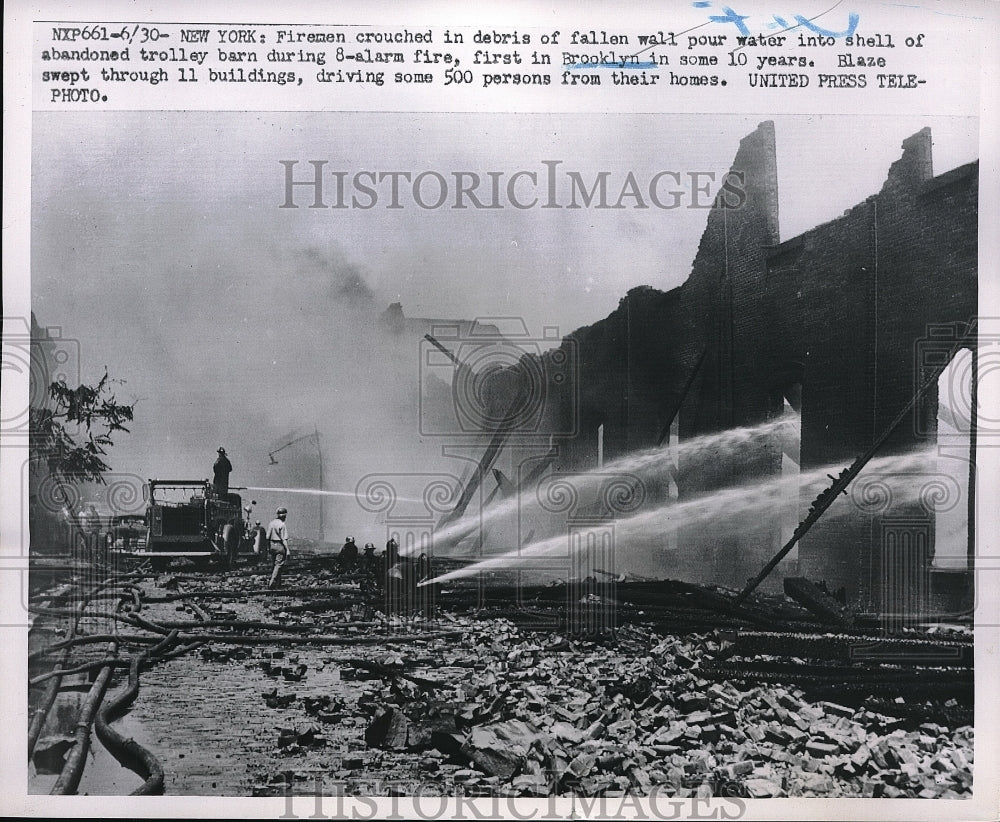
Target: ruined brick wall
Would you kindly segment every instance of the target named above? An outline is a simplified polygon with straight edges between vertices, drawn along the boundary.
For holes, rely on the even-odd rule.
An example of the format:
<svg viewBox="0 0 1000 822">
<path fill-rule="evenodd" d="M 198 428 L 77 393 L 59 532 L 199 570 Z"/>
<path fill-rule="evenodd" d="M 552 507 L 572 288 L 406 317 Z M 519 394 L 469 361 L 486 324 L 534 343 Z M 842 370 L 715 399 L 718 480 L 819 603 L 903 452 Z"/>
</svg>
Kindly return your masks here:
<svg viewBox="0 0 1000 822">
<path fill-rule="evenodd" d="M 747 198 L 740 208 L 713 207 L 688 279 L 681 287 L 665 293 L 646 287 L 632 289 L 608 318 L 571 334 L 579 357 L 578 379 L 551 403 L 555 414 L 572 402 L 578 414 L 578 434 L 560 439 L 555 471 L 589 470 L 597 464 L 597 426 L 604 424 L 604 462 L 655 444 L 675 413 L 682 441 L 733 427 L 758 425 L 781 413 L 786 395 L 793 394 L 801 409 L 801 470 L 830 466 L 838 471 L 864 452 L 912 397 L 918 378 L 918 350 L 931 325 L 966 323 L 977 308 L 977 163 L 933 178 L 929 129 L 907 138 L 880 191 L 832 221 L 779 244 L 776 149 L 773 123 L 766 122 L 742 140 L 730 172 L 742 175 Z M 878 606 L 885 521 L 922 519 L 933 534 L 933 515 L 910 509 L 872 513 L 858 511 L 819 522 L 800 547 L 800 571 L 835 588 L 845 587 L 852 603 Z M 764 513 L 738 535 L 718 538 L 688 567 L 673 553 L 661 573 L 740 586 L 779 548 L 782 536 L 776 514 Z M 781 444 L 765 443 L 757 456 L 687 471 L 682 460 L 678 482 L 681 500 L 735 483 L 766 480 L 781 471 Z M 900 452 L 933 438 L 937 397 L 932 391 L 912 418 L 902 423 L 882 452 Z M 651 488 L 649 505 L 664 501 L 665 488 Z M 703 534 L 680 532 L 680 542 L 704 542 Z M 804 494 L 799 504 L 803 516 L 812 498 Z"/>
<path fill-rule="evenodd" d="M 971 164 L 935 179 L 931 175 L 931 133 L 926 128 L 904 141 L 902 158 L 893 164 L 882 190 L 837 220 L 818 227 L 797 238 L 804 322 L 801 346 L 803 357 L 802 467 L 848 462 L 864 451 L 910 401 L 927 369 L 920 366 L 920 349 L 932 325 L 955 324 L 958 329 L 977 314 L 977 236 L 978 164 Z M 887 521 L 911 521 L 933 533 L 933 516 L 918 506 L 896 507 L 872 515 L 862 514 L 819 523 L 803 542 L 800 558 L 803 573 L 845 587 L 852 602 L 878 607 Z M 932 439 L 937 397 L 934 390 L 895 431 L 881 453 L 900 453 Z"/>
<path fill-rule="evenodd" d="M 725 198 L 731 207 L 722 207 L 723 194 L 710 211 L 690 276 L 682 287 L 665 293 L 648 287 L 632 288 L 609 318 L 572 333 L 579 351 L 581 437 L 594 441 L 596 426 L 604 423 L 605 460 L 656 444 L 664 427 L 680 406 L 681 437 L 688 438 L 704 432 L 721 430 L 751 419 L 765 403 L 758 386 L 760 373 L 753 348 L 757 331 L 753 317 L 762 301 L 760 290 L 767 247 L 777 242 L 777 178 L 773 124 L 766 121 L 742 141 L 729 173 L 739 176 L 747 198 L 740 204 L 731 195 Z M 564 463 L 578 467 L 592 467 L 581 463 L 582 455 L 594 450 L 574 441 L 563 444 Z"/>
<path fill-rule="evenodd" d="M 777 165 L 773 122 L 764 122 L 741 142 L 729 174 L 741 176 L 745 199 L 737 208 L 716 207 L 711 212 L 689 278 L 682 288 L 685 298 L 685 361 L 697 364 L 697 373 L 679 407 L 679 434 L 682 442 L 721 430 L 756 424 L 767 420 L 770 412 L 769 387 L 775 368 L 768 353 L 780 345 L 781 336 L 767 322 L 768 309 L 776 295 L 767 291 L 765 259 L 768 249 L 778 242 Z M 702 526 L 682 528 L 679 538 L 683 555 L 685 545 L 698 545 L 697 554 L 715 582 L 739 586 L 762 565 L 775 540 L 777 517 L 765 513 L 735 535 L 724 528 L 716 539 L 706 540 Z M 678 484 L 681 500 L 718 488 L 765 478 L 775 472 L 774 449 L 762 449 L 754 460 L 720 458 L 708 465 L 703 461 L 689 468 L 682 457 Z"/>
</svg>

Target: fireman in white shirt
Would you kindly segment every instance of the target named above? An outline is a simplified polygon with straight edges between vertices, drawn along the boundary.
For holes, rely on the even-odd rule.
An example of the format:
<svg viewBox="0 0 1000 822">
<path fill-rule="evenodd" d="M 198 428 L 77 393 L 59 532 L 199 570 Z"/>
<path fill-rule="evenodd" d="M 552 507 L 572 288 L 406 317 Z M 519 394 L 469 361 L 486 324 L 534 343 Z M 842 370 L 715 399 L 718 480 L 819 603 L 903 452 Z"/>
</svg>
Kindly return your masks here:
<svg viewBox="0 0 1000 822">
<path fill-rule="evenodd" d="M 280 580 L 282 568 L 289 555 L 287 527 L 285 521 L 288 510 L 284 507 L 279 507 L 276 512 L 276 517 L 268 525 L 266 531 L 267 544 L 273 563 L 273 569 L 268 588 L 273 589 L 277 587 Z"/>
</svg>

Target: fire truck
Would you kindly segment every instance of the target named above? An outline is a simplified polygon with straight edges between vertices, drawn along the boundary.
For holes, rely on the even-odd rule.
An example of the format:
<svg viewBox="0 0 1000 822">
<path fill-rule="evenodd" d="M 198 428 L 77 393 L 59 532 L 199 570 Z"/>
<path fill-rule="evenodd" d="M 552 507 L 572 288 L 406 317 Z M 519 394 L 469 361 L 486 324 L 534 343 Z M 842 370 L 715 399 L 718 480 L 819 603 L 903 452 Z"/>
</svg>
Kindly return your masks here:
<svg viewBox="0 0 1000 822">
<path fill-rule="evenodd" d="M 152 559 L 154 566 L 165 566 L 169 559 L 177 557 L 208 560 L 228 567 L 232 566 L 240 555 L 255 555 L 259 550 L 257 535 L 259 524 L 252 526 L 250 518 L 255 499 L 244 508 L 240 494 L 231 492 L 219 495 L 209 480 L 172 480 L 150 479 L 148 483 L 148 504 L 145 517 L 146 538 L 133 546 L 115 547 L 116 552 L 130 556 Z"/>
</svg>

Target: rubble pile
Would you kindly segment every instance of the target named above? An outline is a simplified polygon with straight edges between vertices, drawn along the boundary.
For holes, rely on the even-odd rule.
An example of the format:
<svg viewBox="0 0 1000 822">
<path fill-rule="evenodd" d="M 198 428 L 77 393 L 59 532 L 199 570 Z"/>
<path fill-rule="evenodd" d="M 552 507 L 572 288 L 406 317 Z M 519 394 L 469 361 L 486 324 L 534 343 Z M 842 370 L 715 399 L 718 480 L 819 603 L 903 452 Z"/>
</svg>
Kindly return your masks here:
<svg viewBox="0 0 1000 822">
<path fill-rule="evenodd" d="M 358 710 L 371 717 L 365 735 L 368 746 L 403 752 L 432 751 L 444 756 L 436 768 L 449 781 L 520 795 L 649 793 L 656 785 L 676 796 L 733 796 L 754 797 L 821 796 L 956 798 L 971 793 L 972 728 L 950 729 L 927 721 L 915 727 L 902 717 L 826 701 L 811 701 L 801 689 L 780 685 L 743 687 L 731 682 L 712 682 L 699 676 L 700 663 L 721 648 L 712 637 L 671 638 L 637 627 L 622 629 L 614 646 L 567 640 L 559 635 L 524 634 L 504 619 L 487 624 L 461 619 L 470 629 L 459 644 L 441 648 L 441 664 L 422 676 L 436 677 L 441 687 L 432 691 L 398 678 L 358 699 Z"/>
<path fill-rule="evenodd" d="M 634 795 L 776 797 L 964 798 L 972 793 L 973 739 L 971 700 L 972 643 L 962 626 L 887 637 L 869 629 L 864 615 L 842 616 L 824 591 L 800 584 L 793 591 L 814 613 L 788 601 L 735 606 L 722 592 L 674 583 L 630 587 L 628 616 L 617 628 L 578 638 L 545 588 L 527 615 L 457 590 L 435 615 L 384 614 L 358 582 L 318 570 L 314 577 L 288 575 L 286 591 L 262 598 L 256 578 L 235 578 L 203 598 L 215 631 L 233 631 L 234 643 L 204 643 L 199 656 L 211 665 L 241 663 L 261 685 L 261 707 L 272 730 L 252 745 L 260 782 L 252 789 L 266 796 L 284 790 L 288 779 L 321 778 L 327 789 L 377 795 L 432 789 L 444 795 Z M 185 608 L 164 596 L 164 609 Z M 241 638 L 252 639 L 250 656 Z"/>
</svg>

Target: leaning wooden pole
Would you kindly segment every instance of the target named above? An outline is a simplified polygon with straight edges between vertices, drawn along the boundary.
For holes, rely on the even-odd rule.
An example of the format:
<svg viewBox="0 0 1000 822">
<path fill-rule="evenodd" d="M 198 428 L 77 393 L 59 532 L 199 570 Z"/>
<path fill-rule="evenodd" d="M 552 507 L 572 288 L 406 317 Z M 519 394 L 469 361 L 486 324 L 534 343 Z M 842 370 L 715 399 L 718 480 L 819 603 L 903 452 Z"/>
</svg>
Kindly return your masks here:
<svg viewBox="0 0 1000 822">
<path fill-rule="evenodd" d="M 662 446 L 669 436 L 671 426 L 680 408 L 687 396 L 693 383 L 699 372 L 708 351 L 707 346 L 699 355 L 686 380 L 683 386 L 679 397 L 676 402 L 671 408 L 657 442 L 657 446 Z"/>
<path fill-rule="evenodd" d="M 465 484 L 458 500 L 453 509 L 441 517 L 437 527 L 440 528 L 462 517 L 476 492 L 495 461 L 512 432 L 512 426 L 508 419 L 503 419 L 496 427 L 476 469 Z M 450 359 L 460 369 L 469 367 L 463 363 L 457 357 L 430 334 L 425 334 L 425 339 Z M 521 398 L 517 397 L 511 405 L 511 409 L 517 408 Z"/>
<path fill-rule="evenodd" d="M 846 493 L 846 489 L 899 425 L 910 413 L 931 386 L 935 384 L 957 352 L 976 336 L 977 320 L 972 319 L 965 334 L 955 345 L 947 357 L 918 388 L 906 405 L 865 452 L 835 478 L 831 486 L 826 489 L 814 500 L 806 517 L 796 528 L 788 541 L 738 595 L 735 601 L 739 603 L 746 599 L 772 571 L 819 519 L 841 493 Z"/>
</svg>

